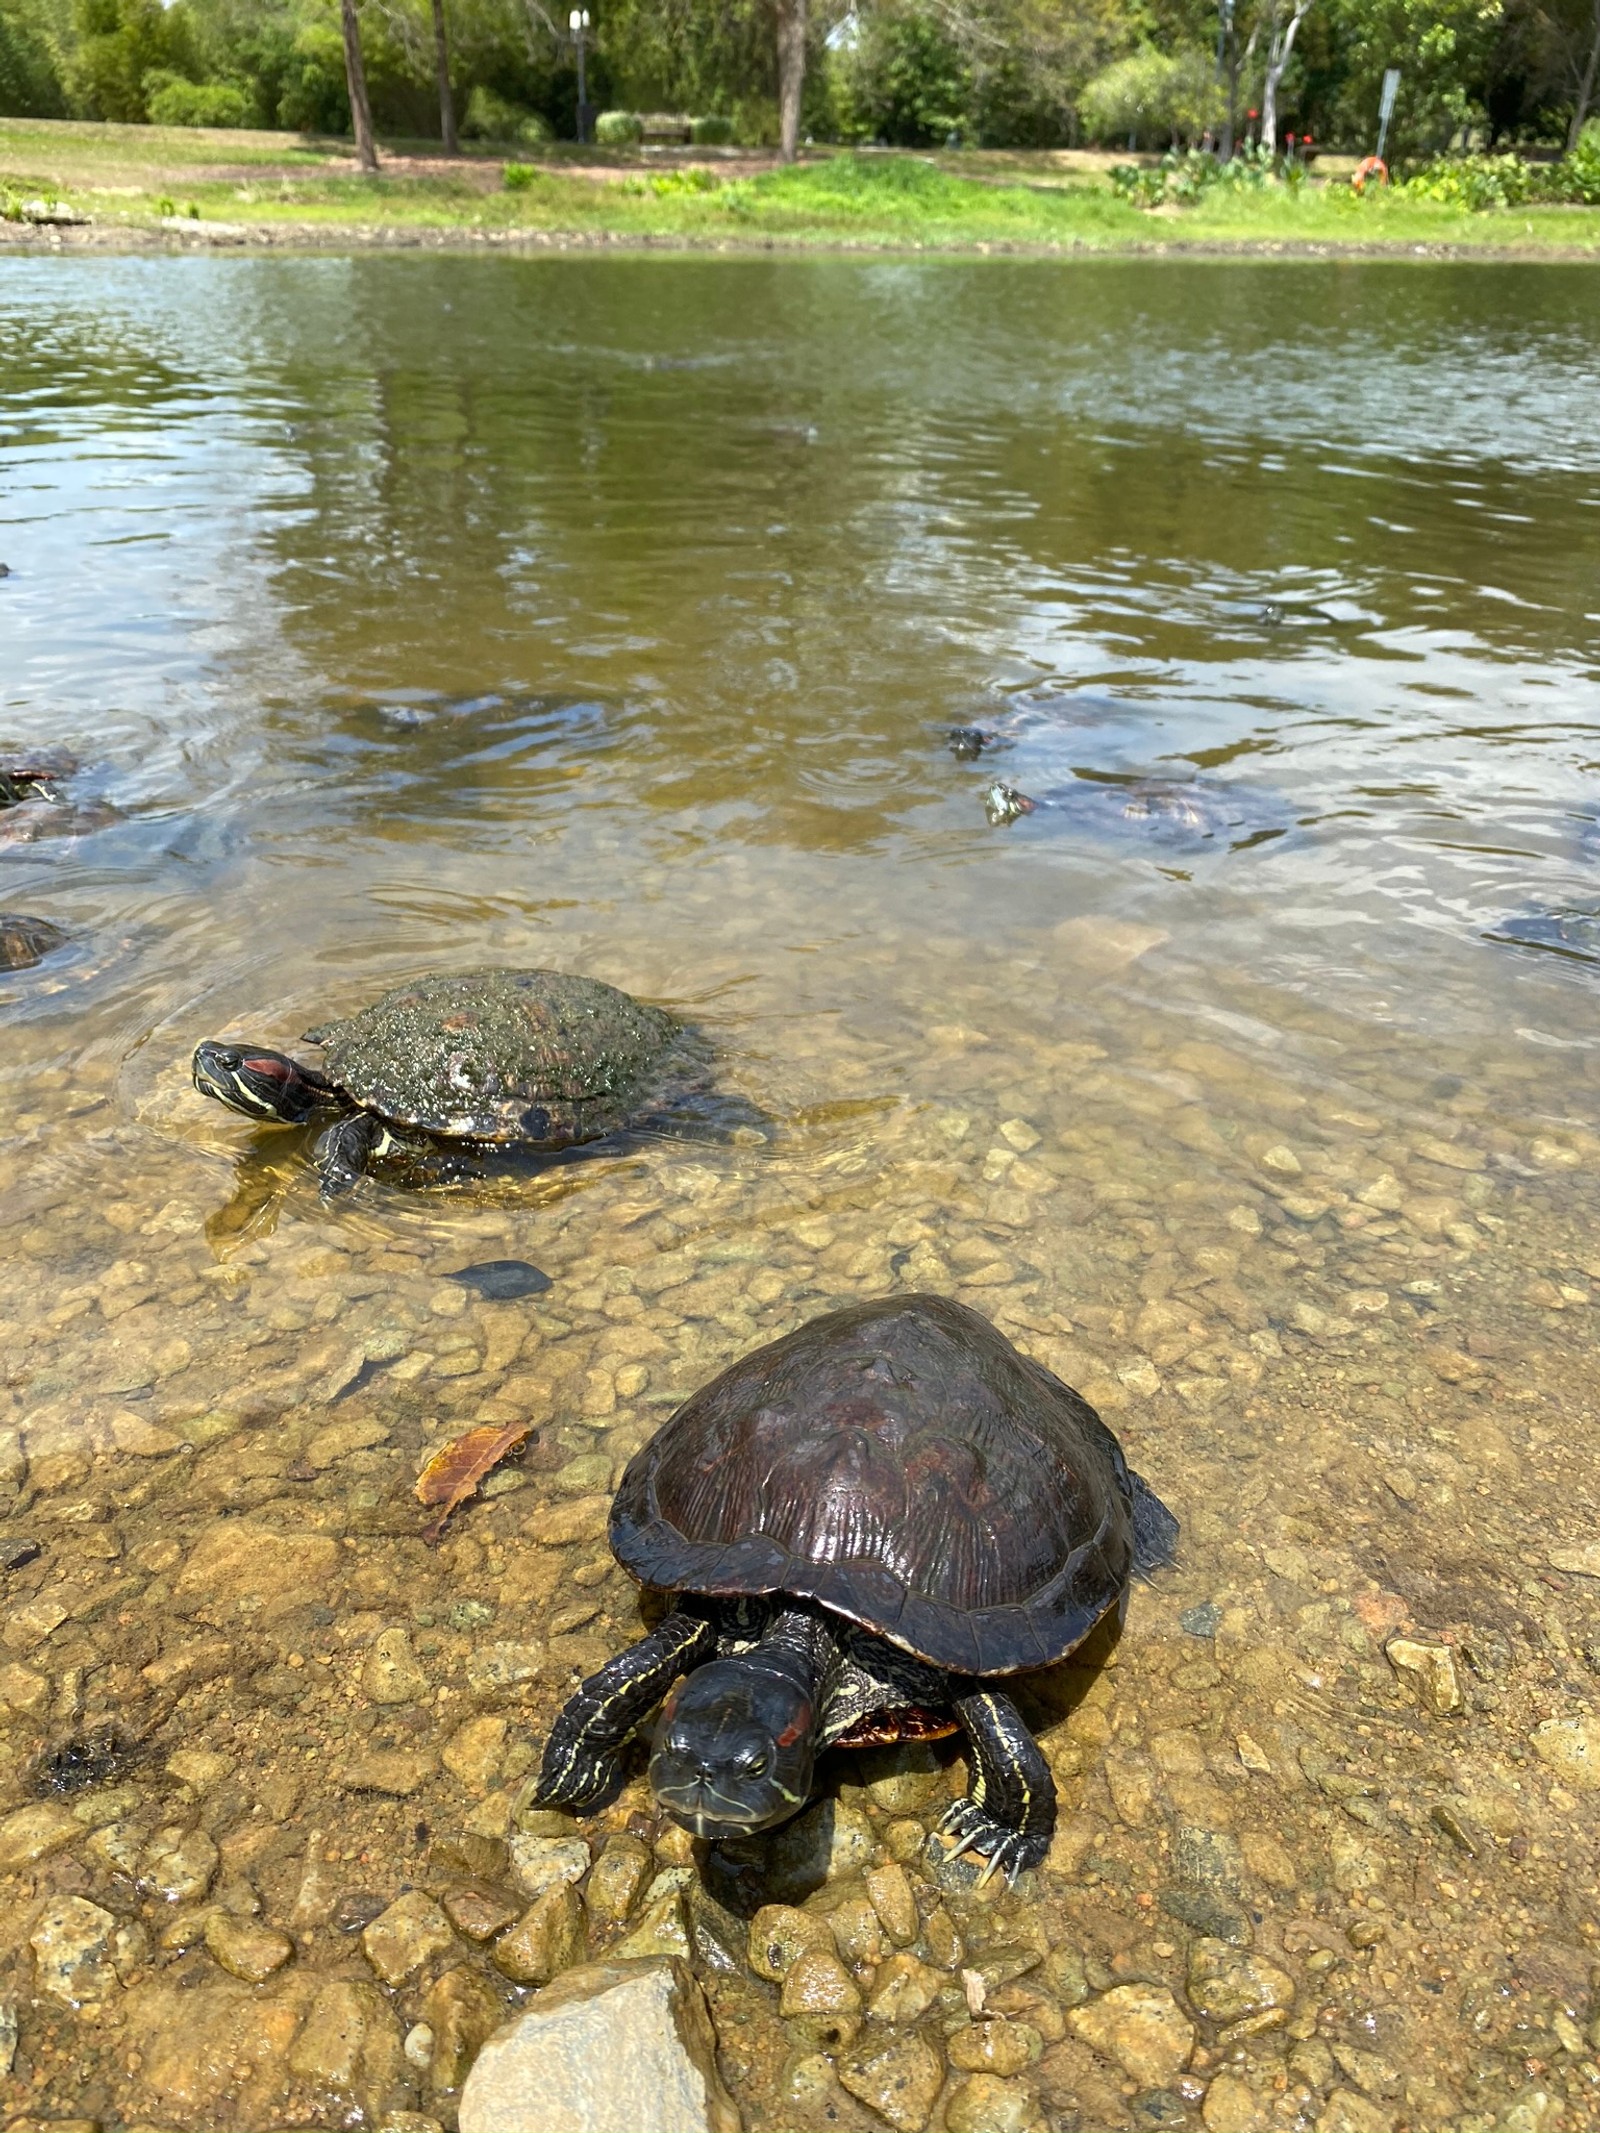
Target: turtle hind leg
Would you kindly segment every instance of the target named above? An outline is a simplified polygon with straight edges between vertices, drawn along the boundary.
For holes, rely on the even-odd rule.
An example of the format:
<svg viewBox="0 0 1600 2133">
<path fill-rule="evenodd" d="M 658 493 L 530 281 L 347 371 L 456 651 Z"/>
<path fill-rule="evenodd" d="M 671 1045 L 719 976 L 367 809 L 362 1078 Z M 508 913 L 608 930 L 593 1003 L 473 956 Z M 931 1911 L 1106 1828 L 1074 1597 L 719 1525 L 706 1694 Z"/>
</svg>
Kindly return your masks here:
<svg viewBox="0 0 1600 2133">
<path fill-rule="evenodd" d="M 1040 1864 L 1049 1848 L 1056 1820 L 1056 1788 L 1042 1751 L 1010 1698 L 998 1691 L 978 1686 L 954 1700 L 954 1710 L 971 1748 L 971 1772 L 966 1796 L 952 1806 L 941 1821 L 940 1831 L 957 1839 L 952 1858 L 970 1850 L 982 1854 L 988 1863 L 985 1875 L 1002 1870 L 1013 1881 L 1020 1872 Z"/>
<path fill-rule="evenodd" d="M 664 1695 L 678 1675 L 715 1654 L 717 1634 L 707 1618 L 675 1610 L 651 1633 L 584 1681 L 556 1717 L 546 1745 L 535 1797 L 540 1806 L 584 1812 L 602 1802 L 621 1780 L 624 1768 L 623 1749 L 636 1724 Z"/>
<path fill-rule="evenodd" d="M 1176 1564 L 1180 1528 L 1178 1520 L 1140 1475 L 1130 1472 L 1135 1550 L 1135 1573 L 1147 1579 L 1157 1570 Z"/>
</svg>

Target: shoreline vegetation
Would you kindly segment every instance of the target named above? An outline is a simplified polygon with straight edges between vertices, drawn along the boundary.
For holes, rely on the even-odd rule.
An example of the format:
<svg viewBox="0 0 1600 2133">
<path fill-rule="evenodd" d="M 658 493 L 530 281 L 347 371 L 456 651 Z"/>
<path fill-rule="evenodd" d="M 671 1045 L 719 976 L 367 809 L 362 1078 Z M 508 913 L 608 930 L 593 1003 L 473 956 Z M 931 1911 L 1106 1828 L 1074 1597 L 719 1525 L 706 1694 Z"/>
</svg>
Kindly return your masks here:
<svg viewBox="0 0 1600 2133">
<path fill-rule="evenodd" d="M 1118 193 L 1108 173 L 1127 157 L 1074 151 L 818 151 L 785 168 L 768 155 L 741 150 L 562 147 L 441 153 L 435 143 L 382 142 L 379 174 L 363 173 L 348 140 L 291 134 L 0 118 L 0 250 L 637 248 L 706 251 L 917 251 L 938 254 L 1457 257 L 1600 261 L 1600 208 L 1537 204 L 1481 211 L 1389 194 L 1357 198 L 1347 182 L 1354 159 L 1325 158 L 1302 184 L 1210 189 L 1193 203 L 1140 207 Z"/>
</svg>

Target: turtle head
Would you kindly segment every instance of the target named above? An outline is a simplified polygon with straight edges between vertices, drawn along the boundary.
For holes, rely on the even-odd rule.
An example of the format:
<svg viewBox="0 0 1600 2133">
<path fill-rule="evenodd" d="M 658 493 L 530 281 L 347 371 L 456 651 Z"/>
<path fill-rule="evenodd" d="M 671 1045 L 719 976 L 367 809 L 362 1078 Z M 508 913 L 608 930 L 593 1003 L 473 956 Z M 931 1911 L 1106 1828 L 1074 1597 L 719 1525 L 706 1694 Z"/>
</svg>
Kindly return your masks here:
<svg viewBox="0 0 1600 2133">
<path fill-rule="evenodd" d="M 682 1827 L 703 1838 L 716 1839 L 747 1835 L 773 1827 L 797 1813 L 809 1797 L 816 1742 L 817 1713 L 810 1692 L 794 1679 L 755 1663 L 753 1655 L 712 1661 L 686 1677 L 664 1706 L 649 1767 L 649 1781 L 656 1799 Z"/>
<path fill-rule="evenodd" d="M 208 1041 L 197 1046 L 192 1065 L 195 1088 L 247 1117 L 287 1125 L 301 1125 L 316 1109 L 326 1106 L 334 1094 L 329 1085 L 281 1053 Z"/>
</svg>

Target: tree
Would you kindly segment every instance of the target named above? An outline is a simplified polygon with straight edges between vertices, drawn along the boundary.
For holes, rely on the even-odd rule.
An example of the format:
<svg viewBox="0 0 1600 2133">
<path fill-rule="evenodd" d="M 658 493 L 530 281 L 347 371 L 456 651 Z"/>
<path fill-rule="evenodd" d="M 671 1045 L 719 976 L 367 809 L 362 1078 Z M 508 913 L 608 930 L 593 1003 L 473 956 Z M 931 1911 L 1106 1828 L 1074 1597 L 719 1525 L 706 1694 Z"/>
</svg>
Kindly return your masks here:
<svg viewBox="0 0 1600 2133">
<path fill-rule="evenodd" d="M 375 173 L 379 167 L 372 125 L 363 60 L 359 20 L 354 0 L 341 0 L 341 16 L 347 80 L 353 130 L 361 169 Z"/>
<path fill-rule="evenodd" d="M 801 110 L 805 77 L 807 33 L 807 0 L 776 0 L 776 30 L 779 100 L 779 155 L 782 162 L 793 163 L 797 156 Z"/>
<path fill-rule="evenodd" d="M 1291 0 L 1291 11 L 1287 24 L 1283 22 L 1279 0 L 1273 0 L 1269 49 L 1262 96 L 1260 140 L 1270 154 L 1275 154 L 1277 145 L 1277 99 L 1282 76 L 1292 54 L 1295 39 L 1313 0 Z"/>
<path fill-rule="evenodd" d="M 442 143 L 447 154 L 455 155 L 458 151 L 457 127 L 450 78 L 449 48 L 442 0 L 432 0 L 432 14 L 436 72 L 440 102 Z"/>
</svg>

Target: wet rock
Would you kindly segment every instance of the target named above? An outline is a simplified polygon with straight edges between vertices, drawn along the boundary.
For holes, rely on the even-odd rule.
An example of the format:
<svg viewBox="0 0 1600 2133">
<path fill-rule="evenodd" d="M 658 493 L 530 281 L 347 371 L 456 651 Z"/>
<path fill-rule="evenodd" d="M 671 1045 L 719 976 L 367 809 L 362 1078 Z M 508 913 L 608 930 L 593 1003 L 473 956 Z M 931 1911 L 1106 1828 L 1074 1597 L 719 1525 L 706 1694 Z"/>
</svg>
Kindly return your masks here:
<svg viewBox="0 0 1600 2133">
<path fill-rule="evenodd" d="M 553 1886 L 534 1901 L 521 1919 L 495 1942 L 492 1955 L 497 1968 L 516 1983 L 541 1985 L 582 1961 L 584 1950 L 584 1920 L 581 1902 L 569 1881 Z"/>
<path fill-rule="evenodd" d="M 555 1886 L 580 1880 L 590 1867 L 589 1845 L 577 1837 L 520 1834 L 512 1837 L 509 1846 L 512 1879 L 519 1890 L 530 1902 Z"/>
<path fill-rule="evenodd" d="M 49 1906 L 38 1919 L 28 1940 L 34 1954 L 36 1990 L 42 1995 L 75 2007 L 105 1999 L 118 1985 L 114 1957 L 119 1921 L 110 1913 L 83 1898 L 71 1895 Z"/>
<path fill-rule="evenodd" d="M 201 1748 L 186 1748 L 177 1751 L 167 1759 L 166 1768 L 168 1773 L 187 1785 L 198 1795 L 203 1796 L 213 1790 L 230 1772 L 232 1765 L 228 1757 Z"/>
<path fill-rule="evenodd" d="M 243 1601 L 253 1603 L 260 1618 L 269 1618 L 303 1604 L 305 1595 L 325 1590 L 339 1559 L 339 1543 L 328 1537 L 273 1530 L 245 1518 L 221 1521 L 204 1532 L 174 1582 L 173 1596 L 215 1619 L 233 1615 Z"/>
<path fill-rule="evenodd" d="M 570 2133 L 577 2127 L 604 2133 L 639 2124 L 642 2099 L 648 2098 L 650 2133 L 740 2133 L 740 2115 L 721 2083 L 716 2064 L 716 2046 L 705 2002 L 686 1964 L 663 1960 L 646 1964 L 601 1962 L 570 1971 L 484 2044 L 466 2081 L 459 2108 L 459 2133 Z"/>
<path fill-rule="evenodd" d="M 610 1951 L 617 1959 L 640 1960 L 665 1956 L 687 1959 L 692 1951 L 686 1910 L 684 1884 L 675 1884 L 649 1903 L 634 1928 Z"/>
<path fill-rule="evenodd" d="M 1552 1568 L 1559 1572 L 1600 1580 L 1600 1538 L 1567 1545 L 1552 1546 L 1546 1550 L 1546 1558 Z"/>
<path fill-rule="evenodd" d="M 840 1957 L 853 1969 L 858 1971 L 876 1964 L 885 1954 L 884 1934 L 877 1913 L 865 1888 L 851 1890 L 837 1903 L 831 1905 L 826 1914 Z"/>
<path fill-rule="evenodd" d="M 1330 1841 L 1332 1876 L 1335 1888 L 1347 1895 L 1378 1887 L 1385 1877 L 1385 1864 L 1381 1852 L 1367 1839 L 1354 1832 L 1339 1830 L 1334 1832 Z"/>
<path fill-rule="evenodd" d="M 636 1838 L 619 1832 L 609 1837 L 593 1867 L 584 1896 L 591 1919 L 599 1925 L 620 1924 L 630 1915 L 649 1877 L 652 1861 L 649 1848 Z"/>
<path fill-rule="evenodd" d="M 1157 2088 L 1169 2085 L 1187 2063 L 1194 2044 L 1194 2028 L 1168 1989 L 1145 1985 L 1123 1985 L 1112 1989 L 1067 2014 L 1069 2030 L 1093 2049 L 1122 2067 L 1141 2087 Z"/>
<path fill-rule="evenodd" d="M 369 1963 L 386 1985 L 402 1985 L 436 1955 L 454 1946 L 454 1934 L 438 1903 L 418 1889 L 400 1896 L 365 1927 L 361 1935 L 362 1947 Z"/>
<path fill-rule="evenodd" d="M 294 1943 L 287 1934 L 256 1919 L 233 1917 L 219 1907 L 209 1912 L 204 1933 L 205 1946 L 220 1966 L 232 1975 L 253 1985 L 261 1982 L 288 1962 L 294 1954 Z"/>
<path fill-rule="evenodd" d="M 789 1968 L 783 1982 L 778 2012 L 808 2041 L 832 2050 L 851 2041 L 858 2030 L 863 1995 L 848 1971 L 831 1948 L 813 1947 L 803 1950 Z"/>
<path fill-rule="evenodd" d="M 1027 2083 L 980 2072 L 957 2085 L 946 2103 L 944 2123 L 948 2133 L 1046 2133 L 1047 2123 L 1034 2090 Z"/>
<path fill-rule="evenodd" d="M 944 1766 L 930 1744 L 907 1743 L 872 1752 L 865 1760 L 866 1794 L 874 1806 L 889 1814 L 917 1813 L 926 1807 L 945 1790 Z"/>
<path fill-rule="evenodd" d="M 871 1862 L 876 1847 L 872 1826 L 866 1815 L 835 1800 L 825 1800 L 788 1825 L 773 1843 L 770 1862 L 771 1880 L 776 1894 L 804 1894 L 830 1880 L 845 1879 Z"/>
<path fill-rule="evenodd" d="M 932 2005 L 949 1982 L 948 1977 L 909 1952 L 892 1955 L 879 1966 L 874 1977 L 867 2011 L 871 2019 L 892 2024 L 909 2025 L 918 2021 Z"/>
<path fill-rule="evenodd" d="M 1288 2010 L 1297 1994 L 1293 1979 L 1279 1967 L 1217 1939 L 1200 1939 L 1191 1950 L 1186 1987 L 1190 2003 L 1209 2020 L 1226 2024 L 1271 2010 Z"/>
<path fill-rule="evenodd" d="M 1017 2075 L 1041 2057 L 1043 2042 L 1039 2032 L 1027 2024 L 998 2017 L 976 2021 L 947 2038 L 946 2050 L 951 2066 L 966 2072 L 985 2072 L 1000 2076 Z"/>
<path fill-rule="evenodd" d="M 287 2055 L 289 2072 L 320 2087 L 353 2092 L 375 2065 L 392 2064 L 400 2049 L 399 2025 L 379 1988 L 366 1982 L 331 1980 L 319 1988 Z"/>
<path fill-rule="evenodd" d="M 1416 1682 L 1424 1708 L 1439 1716 L 1451 1715 L 1463 1709 L 1465 1700 L 1455 1652 L 1450 1646 L 1436 1641 L 1393 1637 L 1385 1647 L 1386 1655 L 1397 1671 L 1409 1676 Z"/>
<path fill-rule="evenodd" d="M 465 1938 L 478 1943 L 487 1942 L 513 1922 L 518 1915 L 515 1907 L 493 1892 L 473 1886 L 450 1889 L 442 1897 L 442 1907 L 455 1930 Z"/>
<path fill-rule="evenodd" d="M 436 1770 L 436 1758 L 427 1752 L 398 1750 L 391 1751 L 377 1750 L 353 1757 L 334 1773 L 334 1782 L 346 1791 L 375 1793 L 400 1798 L 408 1797 L 417 1791 Z"/>
<path fill-rule="evenodd" d="M 1244 2079 L 1238 2075 L 1224 2071 L 1214 2078 L 1207 2090 L 1202 2107 L 1202 2119 L 1208 2133 L 1268 2133 L 1272 2123 L 1270 2112 Z"/>
<path fill-rule="evenodd" d="M 1330 2095 L 1314 2122 L 1314 2133 L 1394 2133 L 1394 2115 L 1354 2091 L 1339 2088 Z"/>
<path fill-rule="evenodd" d="M 369 1700 L 383 1706 L 395 1706 L 421 1701 L 428 1695 L 430 1684 L 412 1649 L 407 1631 L 402 1627 L 392 1627 L 381 1632 L 373 1643 L 362 1671 L 361 1686 Z"/>
<path fill-rule="evenodd" d="M 15 1873 L 84 1838 L 84 1826 L 70 1809 L 57 1802 L 43 1802 L 14 1811 L 0 1822 L 0 1873 Z"/>
<path fill-rule="evenodd" d="M 194 1902 L 206 1893 L 217 1870 L 219 1856 L 216 1845 L 204 1831 L 171 1825 L 157 1831 L 146 1847 L 140 1863 L 139 1884 L 148 1893 L 172 1903 Z"/>
<path fill-rule="evenodd" d="M 901 1947 L 907 1946 L 916 1938 L 920 1923 L 911 1883 L 902 1865 L 892 1861 L 868 1870 L 864 1877 L 865 1888 L 884 1931 L 892 1942 Z"/>
<path fill-rule="evenodd" d="M 1536 1755 L 1566 1783 L 1585 1790 L 1600 1787 L 1600 1715 L 1586 1713 L 1575 1717 L 1549 1719 L 1534 1728 L 1528 1737 Z"/>
<path fill-rule="evenodd" d="M 880 2032 L 869 2031 L 865 2040 L 839 2058 L 837 2071 L 841 2085 L 901 2133 L 919 2133 L 927 2125 L 944 2080 L 943 2064 L 928 2042 L 916 2035 L 883 2039 Z"/>
<path fill-rule="evenodd" d="M 486 1790 L 499 1772 L 505 1753 L 509 1728 L 506 1718 L 489 1714 L 468 1721 L 456 1731 L 441 1753 L 444 1766 L 465 1785 L 475 1791 Z"/>
<path fill-rule="evenodd" d="M 1065 1946 L 1054 1950 L 1046 1957 L 1037 1974 L 1036 1982 L 1066 2009 L 1077 2007 L 1088 1998 L 1090 1989 L 1083 1955 L 1076 1948 Z"/>
<path fill-rule="evenodd" d="M 478 2052 L 502 2017 L 502 2005 L 490 1985 L 475 1971 L 462 1964 L 443 1973 L 429 1989 L 422 2006 L 422 2019 L 433 2034 L 428 2066 L 430 2087 L 437 2093 L 457 2090 L 466 2078 Z"/>
</svg>

